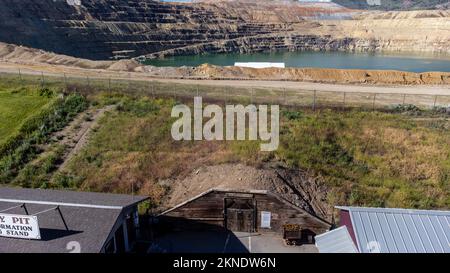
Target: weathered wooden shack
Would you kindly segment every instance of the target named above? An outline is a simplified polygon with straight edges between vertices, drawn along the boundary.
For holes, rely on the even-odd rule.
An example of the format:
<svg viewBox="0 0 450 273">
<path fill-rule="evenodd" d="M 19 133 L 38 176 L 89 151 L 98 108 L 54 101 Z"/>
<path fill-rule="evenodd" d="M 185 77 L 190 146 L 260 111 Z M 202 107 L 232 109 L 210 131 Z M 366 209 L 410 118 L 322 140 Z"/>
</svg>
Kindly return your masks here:
<svg viewBox="0 0 450 273">
<path fill-rule="evenodd" d="M 296 230 L 300 232 L 303 241 L 311 242 L 316 234 L 320 234 L 326 232 L 332 226 L 328 222 L 294 205 L 276 194 L 266 191 L 257 190 L 241 191 L 218 189 L 211 189 L 164 212 L 159 216 L 160 220 L 165 223 L 178 230 L 189 229 L 196 229 L 208 227 L 216 227 L 232 231 L 251 232 L 274 232 L 283 235 L 289 231 Z"/>
</svg>

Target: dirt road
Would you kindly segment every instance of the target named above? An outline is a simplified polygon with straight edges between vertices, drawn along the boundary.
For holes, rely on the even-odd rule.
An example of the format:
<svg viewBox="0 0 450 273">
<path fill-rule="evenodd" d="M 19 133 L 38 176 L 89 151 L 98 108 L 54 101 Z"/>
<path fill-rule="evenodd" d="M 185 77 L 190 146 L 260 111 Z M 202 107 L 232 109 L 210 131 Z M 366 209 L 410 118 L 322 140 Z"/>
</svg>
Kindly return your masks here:
<svg viewBox="0 0 450 273">
<path fill-rule="evenodd" d="M 57 77 L 61 78 L 65 74 L 69 77 L 75 78 L 78 77 L 83 80 L 88 76 L 93 79 L 97 78 L 102 79 L 106 79 L 110 78 L 116 80 L 155 81 L 169 83 L 197 85 L 244 87 L 282 88 L 300 90 L 312 90 L 334 92 L 362 93 L 397 94 L 440 95 L 450 95 L 450 85 L 438 85 L 386 86 L 376 85 L 336 84 L 331 84 L 311 82 L 283 81 L 245 80 L 220 80 L 198 79 L 175 79 L 150 77 L 144 73 L 132 72 L 120 72 L 98 69 L 82 69 L 65 66 L 45 65 L 23 65 L 5 62 L 0 62 L 0 73 L 9 73 L 18 75 L 19 71 L 23 75 L 31 75 L 40 76 L 43 72 L 46 77 Z"/>
<path fill-rule="evenodd" d="M 450 86 L 386 86 L 364 85 L 327 84 L 321 83 L 305 82 L 283 81 L 263 81 L 257 80 L 253 81 L 247 80 L 198 80 L 176 79 L 165 79 L 160 81 L 187 84 L 196 84 L 214 86 L 254 87 L 277 88 L 283 88 L 301 90 L 311 90 L 335 92 L 348 92 L 379 93 L 408 94 L 445 95 L 450 95 Z"/>
</svg>

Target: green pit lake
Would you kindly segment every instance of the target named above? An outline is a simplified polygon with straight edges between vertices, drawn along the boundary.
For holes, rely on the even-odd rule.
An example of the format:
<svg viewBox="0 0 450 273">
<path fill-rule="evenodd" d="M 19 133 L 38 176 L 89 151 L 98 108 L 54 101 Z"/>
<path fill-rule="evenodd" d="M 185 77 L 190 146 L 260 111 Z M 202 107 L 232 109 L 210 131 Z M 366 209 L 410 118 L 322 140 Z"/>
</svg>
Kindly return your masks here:
<svg viewBox="0 0 450 273">
<path fill-rule="evenodd" d="M 433 71 L 450 72 L 450 55 L 415 54 L 401 53 L 396 54 L 376 53 L 358 53 L 336 52 L 302 52 L 287 52 L 265 53 L 241 54 L 237 53 L 223 54 L 206 54 L 191 56 L 180 56 L 168 57 L 161 59 L 148 60 L 144 62 L 146 65 L 179 67 L 182 66 L 197 66 L 206 63 L 223 66 L 233 66 L 235 62 L 281 62 L 285 63 L 286 67 L 301 67 L 324 68 L 351 69 L 390 70 L 397 70 L 415 72 L 422 72 Z"/>
</svg>

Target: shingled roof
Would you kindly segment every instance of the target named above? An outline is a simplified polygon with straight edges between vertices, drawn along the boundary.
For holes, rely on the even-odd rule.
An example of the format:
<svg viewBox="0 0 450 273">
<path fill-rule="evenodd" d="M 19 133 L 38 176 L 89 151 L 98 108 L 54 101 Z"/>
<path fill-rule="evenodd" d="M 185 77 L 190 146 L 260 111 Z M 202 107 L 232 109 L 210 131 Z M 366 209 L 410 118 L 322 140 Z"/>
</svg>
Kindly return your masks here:
<svg viewBox="0 0 450 273">
<path fill-rule="evenodd" d="M 29 240 L 0 237 L 0 252 L 28 253 L 33 252 L 43 252 L 47 253 L 70 252 L 70 242 L 78 242 L 83 253 L 100 253 L 104 245 L 126 210 L 149 198 L 142 196 L 68 191 L 12 188 L 0 187 L 0 213 L 16 214 L 25 215 L 25 211 L 21 204 L 25 204 L 29 215 L 38 214 L 38 218 L 41 235 L 41 240 Z M 69 230 L 66 230 L 64 223 L 57 210 L 52 208 L 59 207 Z"/>
</svg>

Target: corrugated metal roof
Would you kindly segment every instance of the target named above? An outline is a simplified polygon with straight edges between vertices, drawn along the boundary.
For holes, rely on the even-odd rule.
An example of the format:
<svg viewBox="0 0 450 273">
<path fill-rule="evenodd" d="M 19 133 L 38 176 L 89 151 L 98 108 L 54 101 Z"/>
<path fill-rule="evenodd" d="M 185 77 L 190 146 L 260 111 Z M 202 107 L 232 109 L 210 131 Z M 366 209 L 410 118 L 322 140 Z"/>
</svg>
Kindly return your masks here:
<svg viewBox="0 0 450 273">
<path fill-rule="evenodd" d="M 339 209 L 348 211 L 350 215 L 359 251 L 363 253 L 450 253 L 450 211 L 415 210 L 407 209 L 371 208 L 347 207 L 336 207 Z"/>
<path fill-rule="evenodd" d="M 320 253 L 359 253 L 351 238 L 346 226 L 341 227 L 315 237 L 316 245 Z"/>
</svg>

